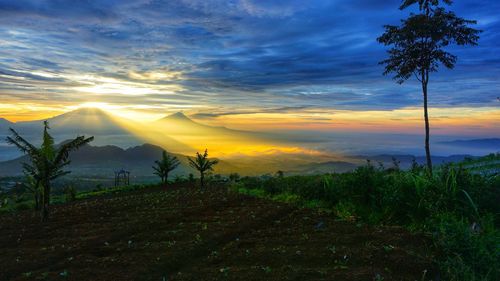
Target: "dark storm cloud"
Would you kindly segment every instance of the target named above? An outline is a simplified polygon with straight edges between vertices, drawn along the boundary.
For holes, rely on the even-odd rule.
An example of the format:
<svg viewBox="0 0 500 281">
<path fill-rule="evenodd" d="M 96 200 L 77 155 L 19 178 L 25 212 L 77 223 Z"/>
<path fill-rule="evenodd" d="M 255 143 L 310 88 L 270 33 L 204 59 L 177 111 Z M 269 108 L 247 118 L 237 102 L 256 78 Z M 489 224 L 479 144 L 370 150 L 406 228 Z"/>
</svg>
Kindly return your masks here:
<svg viewBox="0 0 500 281">
<path fill-rule="evenodd" d="M 351 1 L 329 0 L 305 1 L 222 0 L 136 1 L 103 0 L 73 1 L 56 0 L 32 1 L 22 0 L 12 1 L 0 0 L 0 65 L 0 91 L 17 87 L 18 91 L 35 91 L 32 87 L 37 80 L 44 83 L 43 89 L 47 92 L 79 82 L 56 76 L 69 73 L 74 77 L 89 75 L 107 77 L 130 82 L 141 82 L 129 72 L 143 73 L 169 71 L 183 73 L 177 79 L 147 79 L 142 82 L 152 86 L 177 85 L 183 89 L 176 92 L 186 103 L 258 108 L 280 108 L 285 103 L 293 107 L 307 105 L 357 110 L 374 109 L 392 109 L 420 105 L 421 101 L 418 84 L 410 81 L 402 87 L 381 75 L 382 67 L 377 63 L 385 57 L 385 49 L 376 42 L 384 24 L 397 24 L 407 13 L 398 10 L 399 0 L 357 0 Z M 493 0 L 471 1 L 457 1 L 451 8 L 462 16 L 478 20 L 478 28 L 483 29 L 479 46 L 474 48 L 452 48 L 460 57 L 455 71 L 442 71 L 431 78 L 432 102 L 434 106 L 498 106 L 494 98 L 498 95 L 500 68 L 500 2 Z M 102 100 L 113 103 L 120 100 L 119 93 L 101 95 Z M 162 98 L 143 98 L 145 104 L 162 104 Z M 29 87 L 20 82 L 11 83 L 15 77 L 24 77 L 29 80 Z M 29 71 L 47 71 L 55 75 L 43 76 Z M 75 94 L 73 88 L 67 87 L 68 94 Z"/>
</svg>

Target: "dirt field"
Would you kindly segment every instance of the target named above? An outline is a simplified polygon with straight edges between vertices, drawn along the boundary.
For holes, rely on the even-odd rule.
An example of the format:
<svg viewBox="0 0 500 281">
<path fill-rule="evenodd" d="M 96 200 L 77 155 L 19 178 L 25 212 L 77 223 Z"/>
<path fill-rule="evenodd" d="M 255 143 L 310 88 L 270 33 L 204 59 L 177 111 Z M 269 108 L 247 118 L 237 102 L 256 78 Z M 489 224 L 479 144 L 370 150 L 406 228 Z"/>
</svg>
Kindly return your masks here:
<svg viewBox="0 0 500 281">
<path fill-rule="evenodd" d="M 430 244 L 426 239 L 414 236 L 399 228 L 371 227 L 336 221 L 333 216 L 274 202 L 248 197 L 219 189 L 202 192 L 193 188 L 173 188 L 167 191 L 157 190 L 140 191 L 90 199 L 53 207 L 51 220 L 45 225 L 39 223 L 39 218 L 30 211 L 0 216 L 0 280 L 260 280 L 423 280 L 425 270 L 427 279 L 434 277 Z"/>
</svg>

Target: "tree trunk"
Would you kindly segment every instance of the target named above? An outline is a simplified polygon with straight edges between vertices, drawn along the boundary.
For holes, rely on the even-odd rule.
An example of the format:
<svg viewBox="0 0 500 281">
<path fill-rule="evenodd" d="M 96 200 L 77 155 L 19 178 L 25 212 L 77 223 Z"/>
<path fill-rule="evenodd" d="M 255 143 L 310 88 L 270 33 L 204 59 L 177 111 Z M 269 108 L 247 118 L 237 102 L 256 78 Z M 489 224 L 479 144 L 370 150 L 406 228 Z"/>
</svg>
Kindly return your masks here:
<svg viewBox="0 0 500 281">
<path fill-rule="evenodd" d="M 41 210 L 40 209 L 40 200 L 39 191 L 37 190 L 36 189 L 34 193 L 35 207 L 35 211 Z"/>
<path fill-rule="evenodd" d="M 422 78 L 422 85 L 424 101 L 424 108 L 425 130 L 425 143 L 426 159 L 428 172 L 431 177 L 432 175 L 432 163 L 430 149 L 430 128 L 428 112 L 428 94 L 427 90 L 428 80 L 428 74 L 424 74 Z"/>
<path fill-rule="evenodd" d="M 204 174 L 202 171 L 200 174 L 200 181 L 201 187 L 203 190 L 204 186 Z"/>
<path fill-rule="evenodd" d="M 164 186 L 167 187 L 168 183 L 168 173 L 166 173 L 165 176 Z"/>
<path fill-rule="evenodd" d="M 35 211 L 39 211 L 41 206 L 41 202 L 40 185 L 40 181 L 36 180 L 35 183 L 33 192 L 34 192 L 35 207 Z"/>
<path fill-rule="evenodd" d="M 49 216 L 50 195 L 50 187 L 49 183 L 44 183 L 43 186 L 42 203 L 41 220 L 43 221 L 47 221 Z"/>
</svg>

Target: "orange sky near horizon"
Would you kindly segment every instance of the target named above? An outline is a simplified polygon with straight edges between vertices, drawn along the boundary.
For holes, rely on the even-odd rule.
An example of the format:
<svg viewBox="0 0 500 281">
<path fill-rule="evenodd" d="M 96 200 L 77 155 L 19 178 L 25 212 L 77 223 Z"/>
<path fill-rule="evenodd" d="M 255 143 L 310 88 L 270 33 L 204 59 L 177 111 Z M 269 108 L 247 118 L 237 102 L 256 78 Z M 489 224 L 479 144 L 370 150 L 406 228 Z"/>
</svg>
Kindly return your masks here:
<svg viewBox="0 0 500 281">
<path fill-rule="evenodd" d="M 338 110 L 321 109 L 307 110 L 307 109 L 284 113 L 256 113 L 225 115 L 212 118 L 196 118 L 197 109 L 190 109 L 183 111 L 187 116 L 200 123 L 217 126 L 223 126 L 234 129 L 257 131 L 284 130 L 307 130 L 330 131 L 363 132 L 414 133 L 421 133 L 423 124 L 422 109 L 413 107 L 387 111 L 368 110 L 364 111 Z M 12 104 L 0 104 L 0 117 L 15 122 L 47 119 L 81 107 L 97 107 L 117 116 L 144 122 L 152 121 L 176 112 L 161 108 L 142 108 L 131 106 L 120 106 L 97 102 L 78 105 L 57 105 L 24 103 Z M 431 126 L 434 134 L 487 135 L 500 136 L 500 108 L 496 107 L 468 108 L 430 108 Z"/>
</svg>

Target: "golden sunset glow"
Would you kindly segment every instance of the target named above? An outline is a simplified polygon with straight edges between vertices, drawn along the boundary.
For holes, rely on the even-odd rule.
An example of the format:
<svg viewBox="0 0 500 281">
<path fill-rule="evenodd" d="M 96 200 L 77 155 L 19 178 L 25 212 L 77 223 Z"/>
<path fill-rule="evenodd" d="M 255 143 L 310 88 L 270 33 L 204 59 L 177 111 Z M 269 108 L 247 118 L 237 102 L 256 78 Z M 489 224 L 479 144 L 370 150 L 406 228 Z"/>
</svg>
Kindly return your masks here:
<svg viewBox="0 0 500 281">
<path fill-rule="evenodd" d="M 383 75 L 383 67 L 378 64 L 386 55 L 384 48 L 374 48 L 378 34 L 386 19 L 381 16 L 377 25 L 341 26 L 333 24 L 328 28 L 318 28 L 317 15 L 322 13 L 320 6 L 303 4 L 299 10 L 285 8 L 283 3 L 269 14 L 243 0 L 228 6 L 219 0 L 215 10 L 211 4 L 181 1 L 176 7 L 169 7 L 169 12 L 181 7 L 183 12 L 156 19 L 153 13 L 143 14 L 134 9 L 128 11 L 133 17 L 118 14 L 123 10 L 112 11 L 117 17 L 110 21 L 96 21 L 94 17 L 72 18 L 77 14 L 53 22 L 51 16 L 34 17 L 38 23 L 27 25 L 23 22 L 32 16 L 12 17 L 0 31 L 0 55 L 5 59 L 0 62 L 0 118 L 19 123 L 57 118 L 71 123 L 77 133 L 98 128 L 105 132 L 108 127 L 111 133 L 105 136 L 97 135 L 103 144 L 124 141 L 123 146 L 141 143 L 153 143 L 173 151 L 189 154 L 208 148 L 213 156 L 232 157 L 239 154 L 257 156 L 285 153 L 310 155 L 350 153 L 357 149 L 373 152 L 362 143 L 352 144 L 376 134 L 386 134 L 374 147 L 383 147 L 392 142 L 392 135 L 419 136 L 424 133 L 422 86 L 412 77 L 401 86 Z M 484 51 L 471 52 L 463 61 L 459 60 L 455 71 L 436 73 L 429 88 L 429 111 L 432 136 L 457 139 L 500 138 L 500 101 L 498 97 L 498 68 L 490 61 L 482 63 Z M 160 120 L 180 112 L 192 121 Z M 408 137 L 400 147 L 421 147 L 411 141 L 421 137 Z M 188 10 L 196 13 L 187 22 L 176 17 Z M 125 141 L 122 130 L 131 134 L 133 141 Z M 71 112 L 94 108 L 101 111 L 85 110 L 69 118 Z M 78 117 L 86 127 L 82 129 L 78 127 Z M 210 14 L 209 18 L 199 19 L 199 14 Z M 482 17 L 482 24 L 493 24 Z M 301 32 L 288 34 L 284 30 Z"/>
<path fill-rule="evenodd" d="M 392 111 L 373 111 L 325 110 L 320 113 L 305 110 L 297 113 L 264 113 L 229 115 L 211 119 L 194 119 L 204 123 L 217 126 L 222 126 L 242 130 L 299 130 L 303 129 L 308 130 L 359 131 L 419 133 L 421 129 L 423 117 L 421 108 L 406 108 Z M 39 120 L 52 117 L 62 113 L 80 108 L 98 108 L 109 112 L 115 115 L 146 124 L 162 117 L 169 113 L 168 107 L 162 107 L 131 105 L 119 105 L 100 102 L 86 102 L 76 105 L 59 106 L 27 103 L 13 104 L 0 104 L 0 116 L 12 121 L 22 121 Z M 435 127 L 438 134 L 458 133 L 471 134 L 490 130 L 494 132 L 500 130 L 500 109 L 492 107 L 485 108 L 430 108 L 431 121 Z M 196 113 L 195 109 L 187 107 L 185 111 L 187 115 Z M 226 146 L 220 143 L 221 148 Z"/>
</svg>

